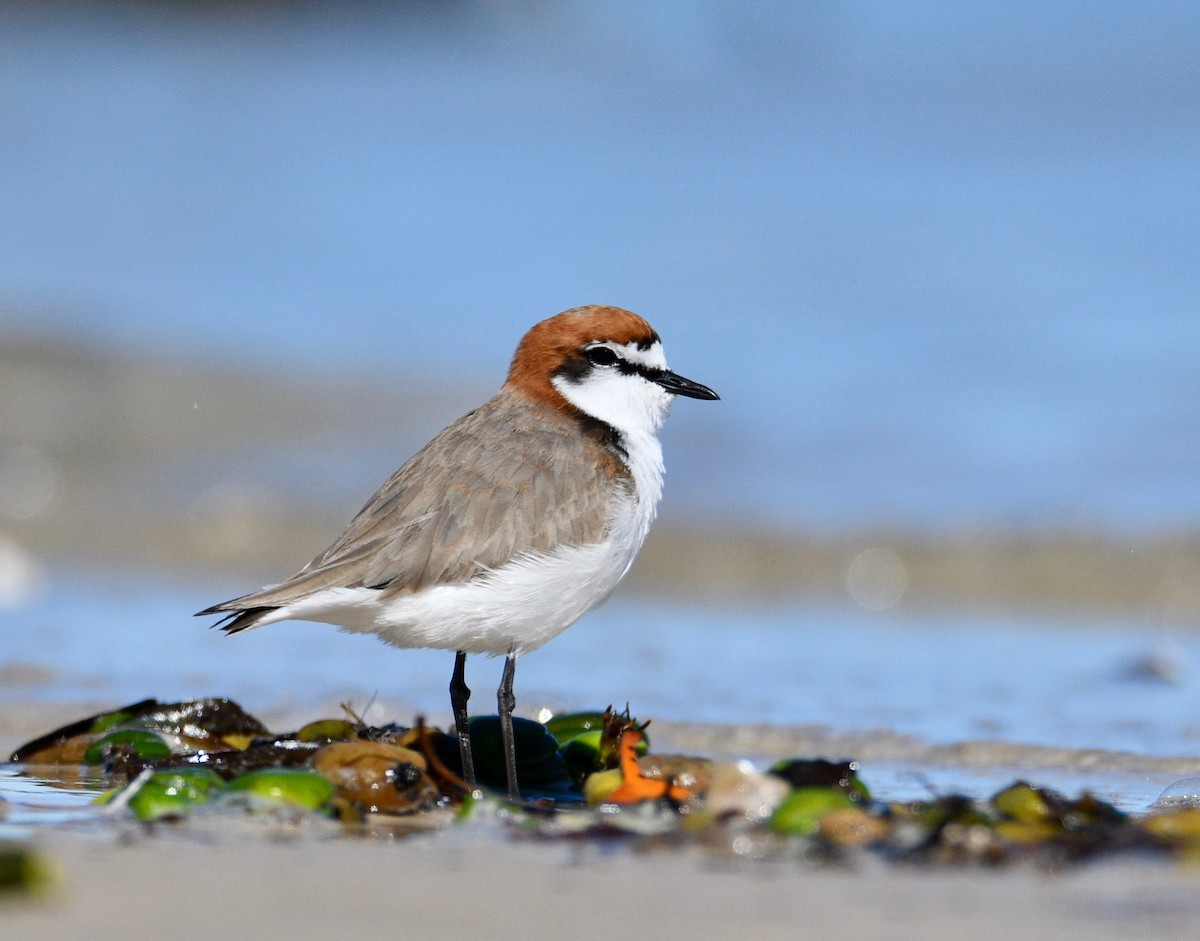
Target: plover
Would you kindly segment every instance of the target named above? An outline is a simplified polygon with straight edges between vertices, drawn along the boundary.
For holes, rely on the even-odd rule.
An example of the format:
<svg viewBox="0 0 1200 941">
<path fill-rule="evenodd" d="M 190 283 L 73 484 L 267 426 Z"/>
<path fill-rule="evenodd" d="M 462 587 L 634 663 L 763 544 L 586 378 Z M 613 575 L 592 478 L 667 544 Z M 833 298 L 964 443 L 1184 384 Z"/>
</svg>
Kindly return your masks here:
<svg viewBox="0 0 1200 941">
<path fill-rule="evenodd" d="M 467 721 L 466 655 L 472 653 L 506 656 L 498 698 L 509 798 L 519 797 L 512 729 L 516 659 L 556 636 L 609 596 L 634 562 L 655 515 L 662 488 L 663 460 L 657 433 L 675 395 L 715 401 L 717 393 L 668 369 L 659 336 L 647 321 L 632 312 L 604 305 L 570 309 L 536 324 L 519 342 L 505 383 L 493 398 L 444 429 L 382 485 L 329 548 L 282 582 L 203 610 L 200 615 L 226 615 L 218 625 L 230 633 L 289 619 L 329 622 L 349 631 L 373 633 L 395 647 L 441 648 L 457 652 L 449 692 L 466 781 L 476 785 Z"/>
</svg>

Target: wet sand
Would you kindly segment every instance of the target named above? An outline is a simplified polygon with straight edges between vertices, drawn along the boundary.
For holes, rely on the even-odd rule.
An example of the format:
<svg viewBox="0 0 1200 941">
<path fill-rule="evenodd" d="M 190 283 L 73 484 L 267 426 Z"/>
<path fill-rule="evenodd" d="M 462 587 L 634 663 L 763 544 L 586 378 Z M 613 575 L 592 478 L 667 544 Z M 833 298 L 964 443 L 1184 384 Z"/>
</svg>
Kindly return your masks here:
<svg viewBox="0 0 1200 941">
<path fill-rule="evenodd" d="M 934 872 L 868 866 L 851 871 L 814 869 L 802 861 L 715 863 L 693 853 L 634 854 L 605 848 L 492 841 L 459 831 L 397 842 L 297 839 L 253 840 L 235 835 L 190 839 L 186 833 L 49 844 L 64 871 L 58 894 L 43 903 L 0 904 L 0 920 L 8 937 L 27 939 L 161 937 L 180 939 L 247 936 L 309 938 L 398 937 L 429 939 L 609 939 L 626 936 L 663 939 L 716 938 L 776 939 L 817 938 L 947 941 L 1028 938 L 1091 941 L 1194 937 L 1200 906 L 1195 872 L 1135 863 L 1103 865 L 1056 875 L 1026 870 Z"/>
</svg>

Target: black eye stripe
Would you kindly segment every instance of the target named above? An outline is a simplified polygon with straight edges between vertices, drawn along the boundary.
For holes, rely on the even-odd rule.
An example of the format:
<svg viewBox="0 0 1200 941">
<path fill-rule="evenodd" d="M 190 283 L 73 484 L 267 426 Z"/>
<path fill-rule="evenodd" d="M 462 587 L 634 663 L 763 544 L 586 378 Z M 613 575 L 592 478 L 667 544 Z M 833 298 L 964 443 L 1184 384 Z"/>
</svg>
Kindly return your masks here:
<svg viewBox="0 0 1200 941">
<path fill-rule="evenodd" d="M 616 367 L 623 375 L 638 375 L 650 381 L 653 381 L 662 374 L 663 370 L 628 361 L 623 359 L 618 359 Z"/>
<path fill-rule="evenodd" d="M 628 360 L 612 349 L 607 347 L 594 347 L 587 351 L 588 354 L 601 350 L 612 354 L 612 360 L 603 364 L 607 368 L 615 368 L 624 375 L 638 375 L 652 381 L 662 373 L 661 369 L 634 362 Z M 589 355 L 589 360 L 596 364 Z"/>
<path fill-rule="evenodd" d="M 663 369 L 629 361 L 611 347 L 603 346 L 586 347 L 577 355 L 569 357 L 555 372 L 556 376 L 561 377 L 574 384 L 578 384 L 590 373 L 601 370 L 614 369 L 624 375 L 638 375 L 652 382 L 656 381 L 663 373 Z M 597 363 L 597 357 L 603 361 Z"/>
<path fill-rule="evenodd" d="M 583 355 L 594 365 L 609 367 L 614 366 L 626 374 L 636 373 L 655 377 L 663 372 L 660 368 L 630 361 L 620 351 L 604 345 L 597 345 L 582 349 Z M 652 344 L 646 344 L 644 349 L 649 349 Z M 639 342 L 638 349 L 643 349 L 643 345 Z"/>
</svg>

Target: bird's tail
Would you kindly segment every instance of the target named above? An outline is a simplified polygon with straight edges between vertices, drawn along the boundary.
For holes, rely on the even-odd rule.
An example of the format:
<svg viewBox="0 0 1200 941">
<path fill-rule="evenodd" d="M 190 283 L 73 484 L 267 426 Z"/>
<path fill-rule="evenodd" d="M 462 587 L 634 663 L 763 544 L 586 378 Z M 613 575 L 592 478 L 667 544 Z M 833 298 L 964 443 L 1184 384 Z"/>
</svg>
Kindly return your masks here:
<svg viewBox="0 0 1200 941">
<path fill-rule="evenodd" d="M 271 606 L 238 607 L 238 598 L 205 609 L 197 613 L 196 616 L 223 615 L 222 619 L 212 626 L 229 633 L 234 633 L 257 626 L 264 617 L 278 608 Z"/>
</svg>

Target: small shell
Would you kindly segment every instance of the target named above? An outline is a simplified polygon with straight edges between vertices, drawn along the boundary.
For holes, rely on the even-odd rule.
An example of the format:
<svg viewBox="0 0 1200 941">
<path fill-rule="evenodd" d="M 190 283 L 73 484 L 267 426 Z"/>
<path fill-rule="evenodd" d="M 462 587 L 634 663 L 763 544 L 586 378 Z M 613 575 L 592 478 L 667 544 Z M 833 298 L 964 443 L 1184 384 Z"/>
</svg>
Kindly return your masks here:
<svg viewBox="0 0 1200 941">
<path fill-rule="evenodd" d="M 409 813 L 423 809 L 438 797 L 437 789 L 426 775 L 426 762 L 424 756 L 413 750 L 380 742 L 356 741 L 332 743 L 320 749 L 313 758 L 313 768 L 336 785 L 340 797 L 370 812 L 398 814 Z"/>
<path fill-rule="evenodd" d="M 708 759 L 684 755 L 666 755 L 648 754 L 638 758 L 638 764 L 644 777 L 654 780 L 667 780 L 696 794 L 701 794 L 709 789 L 712 769 L 715 763 Z"/>
<path fill-rule="evenodd" d="M 747 762 L 713 762 L 709 767 L 709 780 L 704 799 L 704 809 L 714 817 L 734 816 L 750 822 L 764 821 L 769 818 L 778 806 L 784 801 L 790 790 L 787 782 L 773 775 L 757 771 Z"/>
</svg>

